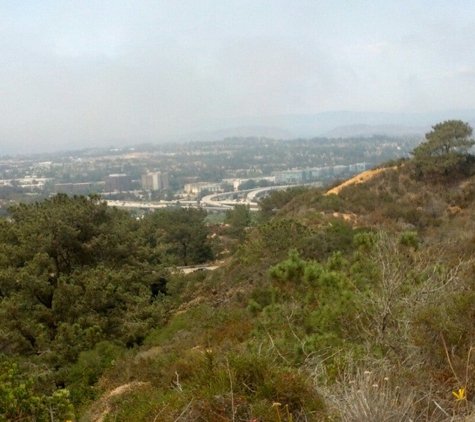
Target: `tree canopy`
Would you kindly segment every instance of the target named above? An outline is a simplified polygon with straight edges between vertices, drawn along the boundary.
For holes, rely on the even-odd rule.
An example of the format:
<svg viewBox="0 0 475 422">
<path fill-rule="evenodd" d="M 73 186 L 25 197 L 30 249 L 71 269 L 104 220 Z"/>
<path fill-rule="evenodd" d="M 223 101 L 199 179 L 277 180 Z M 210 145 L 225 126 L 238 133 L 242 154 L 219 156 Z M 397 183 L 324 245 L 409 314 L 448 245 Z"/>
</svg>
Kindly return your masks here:
<svg viewBox="0 0 475 422">
<path fill-rule="evenodd" d="M 153 328 L 159 327 L 165 322 L 171 301 L 168 287 L 170 280 L 179 280 L 181 276 L 172 273 L 165 267 L 174 264 L 202 263 L 213 257 L 208 238 L 208 228 L 204 222 L 207 212 L 202 209 L 187 209 L 161 210 L 149 214 L 142 219 L 135 219 L 129 212 L 110 207 L 97 196 L 70 196 L 60 194 L 41 202 L 13 205 L 8 209 L 9 219 L 0 218 L 0 384 L 7 382 L 6 388 L 0 388 L 0 409 L 5 401 L 20 400 L 26 405 L 35 400 L 35 409 L 15 405 L 0 411 L 0 420 L 22 420 L 25 412 L 35 420 L 69 419 L 69 391 L 74 404 L 95 395 L 91 388 L 106 367 L 125 349 L 140 345 Z M 47 376 L 36 376 L 24 380 L 25 369 L 11 365 L 24 361 L 35 361 L 39 369 L 34 374 L 45 372 Z M 45 394 L 26 396 L 23 391 L 29 383 Z"/>
<path fill-rule="evenodd" d="M 448 120 L 433 126 L 431 131 L 426 134 L 426 141 L 413 150 L 415 163 L 419 173 L 423 174 L 431 173 L 448 175 L 451 171 L 467 162 L 469 155 L 469 149 L 475 144 L 475 140 L 471 138 L 473 130 L 470 125 L 459 120 Z"/>
<path fill-rule="evenodd" d="M 230 228 L 229 232 L 231 236 L 235 237 L 242 241 L 245 236 L 246 230 L 250 225 L 252 220 L 249 205 L 238 204 L 232 209 L 226 210 L 225 221 L 228 225 L 229 223 Z"/>
<path fill-rule="evenodd" d="M 159 282 L 161 267 L 150 265 L 150 251 L 138 234 L 138 223 L 126 211 L 110 208 L 97 197 L 69 196 L 61 194 L 40 203 L 16 205 L 10 208 L 11 221 L 0 220 L 0 318 L 2 322 L 0 334 L 0 352 L 49 355 L 58 362 L 73 362 L 80 351 L 91 347 L 98 341 L 105 339 L 118 339 L 124 343 L 138 343 L 146 328 L 160 320 L 160 307 L 152 301 L 152 285 Z"/>
<path fill-rule="evenodd" d="M 174 210 L 158 210 L 144 217 L 143 231 L 145 231 L 144 235 L 150 238 L 150 243 L 157 251 L 157 255 L 164 255 L 163 260 L 169 264 L 182 265 L 189 265 L 202 263 L 207 261 L 213 259 L 213 254 L 208 237 L 208 231 L 204 221 L 207 215 L 207 211 L 203 209 L 183 208 Z"/>
<path fill-rule="evenodd" d="M 277 190 L 272 192 L 268 195 L 260 199 L 259 204 L 259 208 L 258 219 L 260 223 L 266 223 L 276 214 L 278 210 L 282 208 L 294 198 L 307 191 L 309 188 L 302 186 L 298 186 L 290 188 L 283 190 Z"/>
</svg>

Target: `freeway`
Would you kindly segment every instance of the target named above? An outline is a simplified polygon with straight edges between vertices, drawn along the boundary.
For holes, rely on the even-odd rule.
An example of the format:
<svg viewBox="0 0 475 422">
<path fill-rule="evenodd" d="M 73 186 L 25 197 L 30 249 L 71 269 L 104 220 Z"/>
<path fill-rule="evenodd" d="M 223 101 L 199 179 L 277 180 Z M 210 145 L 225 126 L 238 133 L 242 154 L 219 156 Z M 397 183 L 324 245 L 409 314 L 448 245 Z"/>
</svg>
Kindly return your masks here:
<svg viewBox="0 0 475 422">
<path fill-rule="evenodd" d="M 166 201 L 152 202 L 134 201 L 112 200 L 106 200 L 107 205 L 119 208 L 123 208 L 132 209 L 132 208 L 146 210 L 168 208 L 175 208 L 179 207 L 186 208 L 204 208 L 208 210 L 222 211 L 224 207 L 220 206 L 203 206 L 196 201 Z"/>
<path fill-rule="evenodd" d="M 207 206 L 220 207 L 227 209 L 232 208 L 238 204 L 249 205 L 252 210 L 257 210 L 257 201 L 256 197 L 262 194 L 262 193 L 274 190 L 279 190 L 286 189 L 296 185 L 284 185 L 282 186 L 273 186 L 246 191 L 242 191 L 239 193 L 246 193 L 246 199 L 236 200 L 232 200 L 230 197 L 237 192 L 231 192 L 216 194 L 216 193 L 206 196 L 202 198 L 201 203 Z"/>
<path fill-rule="evenodd" d="M 201 205 L 215 207 L 225 209 L 234 208 L 234 206 L 240 204 L 249 205 L 252 211 L 257 209 L 258 205 L 257 204 L 259 197 L 268 192 L 276 190 L 286 190 L 286 189 L 298 186 L 308 186 L 319 187 L 323 184 L 320 182 L 314 182 L 301 185 L 289 185 L 271 186 L 247 191 L 246 195 L 246 199 L 234 200 L 228 198 L 236 192 L 232 192 L 217 194 L 213 194 L 203 197 L 201 201 Z"/>
<path fill-rule="evenodd" d="M 257 211 L 259 197 L 268 192 L 275 190 L 284 190 L 298 185 L 283 185 L 281 186 L 273 186 L 238 192 L 246 194 L 246 199 L 231 199 L 236 192 L 216 193 L 204 197 L 199 201 L 166 201 L 150 202 L 136 201 L 106 200 L 108 206 L 114 206 L 120 208 L 135 208 L 147 210 L 154 209 L 183 207 L 186 208 L 204 208 L 208 210 L 221 211 L 234 208 L 237 205 L 249 205 L 251 211 Z M 320 181 L 303 185 L 304 186 L 321 186 Z"/>
</svg>

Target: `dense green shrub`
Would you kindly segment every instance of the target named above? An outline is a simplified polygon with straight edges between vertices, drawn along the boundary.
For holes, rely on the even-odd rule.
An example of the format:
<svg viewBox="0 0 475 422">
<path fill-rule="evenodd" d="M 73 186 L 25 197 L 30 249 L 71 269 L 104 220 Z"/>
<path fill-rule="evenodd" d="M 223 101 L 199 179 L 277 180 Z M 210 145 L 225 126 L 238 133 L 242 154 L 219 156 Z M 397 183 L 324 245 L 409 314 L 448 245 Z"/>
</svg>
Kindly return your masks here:
<svg viewBox="0 0 475 422">
<path fill-rule="evenodd" d="M 49 395 L 35 390 L 34 380 L 21 372 L 17 364 L 11 364 L 7 362 L 0 363 L 0 421 L 5 422 L 15 421 L 19 420 L 31 422 L 48 422 L 52 420 L 64 420 L 74 418 L 73 407 L 69 398 L 69 391 L 64 389 L 55 390 Z"/>
</svg>

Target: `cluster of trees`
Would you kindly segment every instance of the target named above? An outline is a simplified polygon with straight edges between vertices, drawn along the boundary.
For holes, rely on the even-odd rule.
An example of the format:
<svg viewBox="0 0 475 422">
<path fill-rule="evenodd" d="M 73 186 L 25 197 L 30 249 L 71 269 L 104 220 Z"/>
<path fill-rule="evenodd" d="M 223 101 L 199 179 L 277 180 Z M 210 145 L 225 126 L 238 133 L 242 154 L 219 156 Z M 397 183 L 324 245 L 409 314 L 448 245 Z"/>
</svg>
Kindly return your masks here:
<svg viewBox="0 0 475 422">
<path fill-rule="evenodd" d="M 106 341 L 129 348 L 141 343 L 152 327 L 161 326 L 166 319 L 167 305 L 167 283 L 172 277 L 167 269 L 169 266 L 201 263 L 213 258 L 205 222 L 206 212 L 202 210 L 180 209 L 152 213 L 138 220 L 125 211 L 110 207 L 97 196 L 69 196 L 61 194 L 42 202 L 15 205 L 9 208 L 9 219 L 0 219 L 0 355 L 35 361 L 39 367 L 45 368 L 47 389 L 53 394 L 57 387 L 72 384 L 71 367 L 77 362 L 81 353 L 93 349 L 100 343 Z"/>
<path fill-rule="evenodd" d="M 171 211 L 160 211 L 148 215 L 142 220 L 133 219 L 126 211 L 110 208 L 96 196 L 89 197 L 58 195 L 41 203 L 15 205 L 9 209 L 10 219 L 0 220 L 1 243 L 0 248 L 0 311 L 2 322 L 0 334 L 0 347 L 1 351 L 39 354 L 64 347 L 65 338 L 74 339 L 78 351 L 92 347 L 97 338 L 117 338 L 127 343 L 137 343 L 147 325 L 145 315 L 160 315 L 155 311 L 148 311 L 156 284 L 163 284 L 164 266 L 203 263 L 213 257 L 204 220 L 206 212 L 202 210 L 182 209 Z"/>
<path fill-rule="evenodd" d="M 180 265 L 185 266 L 193 264 L 202 263 L 213 259 L 213 252 L 208 237 L 209 233 L 204 221 L 207 215 L 207 211 L 203 209 L 187 208 L 181 208 L 173 211 L 167 210 L 159 210 L 145 215 L 141 224 L 141 231 L 154 249 L 157 256 L 161 256 L 161 262 L 171 265 Z"/>
</svg>

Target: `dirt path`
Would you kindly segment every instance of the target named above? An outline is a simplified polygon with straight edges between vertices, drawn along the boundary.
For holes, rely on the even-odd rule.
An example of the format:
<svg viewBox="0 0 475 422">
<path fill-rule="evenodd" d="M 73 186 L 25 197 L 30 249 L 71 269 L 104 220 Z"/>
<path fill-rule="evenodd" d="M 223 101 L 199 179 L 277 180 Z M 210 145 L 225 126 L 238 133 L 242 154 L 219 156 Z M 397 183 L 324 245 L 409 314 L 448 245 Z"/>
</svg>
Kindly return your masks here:
<svg viewBox="0 0 475 422">
<path fill-rule="evenodd" d="M 150 383 L 146 382 L 141 382 L 135 381 L 116 388 L 103 396 L 99 400 L 95 402 L 89 411 L 81 418 L 80 422 L 103 422 L 106 417 L 111 411 L 111 401 L 114 397 L 129 393 L 138 389 L 146 387 L 150 387 Z"/>
<path fill-rule="evenodd" d="M 359 174 L 334 188 L 326 192 L 325 195 L 334 194 L 338 195 L 341 190 L 345 187 L 354 184 L 362 183 L 370 179 L 379 173 L 387 170 L 390 168 L 378 168 L 380 169 L 368 170 Z M 396 168 L 395 166 L 391 168 Z"/>
</svg>

